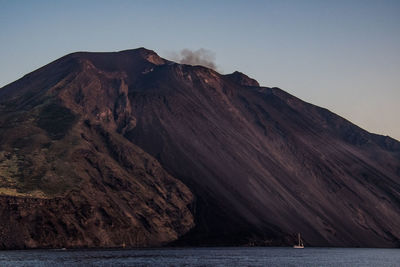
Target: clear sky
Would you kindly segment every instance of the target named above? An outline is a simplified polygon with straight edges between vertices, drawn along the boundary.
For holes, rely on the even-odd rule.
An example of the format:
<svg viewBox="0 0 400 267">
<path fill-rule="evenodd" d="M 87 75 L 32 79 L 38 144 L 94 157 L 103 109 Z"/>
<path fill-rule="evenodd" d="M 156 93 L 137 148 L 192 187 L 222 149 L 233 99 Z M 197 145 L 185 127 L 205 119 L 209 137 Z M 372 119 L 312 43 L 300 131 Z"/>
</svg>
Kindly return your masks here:
<svg viewBox="0 0 400 267">
<path fill-rule="evenodd" d="M 0 88 L 43 65 L 68 53 L 78 51 L 115 51 L 140 47 L 145 47 L 154 50 L 161 56 L 166 57 L 185 48 L 196 50 L 204 48 L 215 52 L 217 65 L 222 74 L 239 70 L 258 80 L 263 86 L 277 86 L 304 100 L 326 108 L 346 118 L 369 131 L 392 136 L 400 141 L 400 0 L 354 1 L 350 0 L 278 1 L 153 1 L 149 0 L 137 1 L 37 1 L 0 0 Z"/>
</svg>

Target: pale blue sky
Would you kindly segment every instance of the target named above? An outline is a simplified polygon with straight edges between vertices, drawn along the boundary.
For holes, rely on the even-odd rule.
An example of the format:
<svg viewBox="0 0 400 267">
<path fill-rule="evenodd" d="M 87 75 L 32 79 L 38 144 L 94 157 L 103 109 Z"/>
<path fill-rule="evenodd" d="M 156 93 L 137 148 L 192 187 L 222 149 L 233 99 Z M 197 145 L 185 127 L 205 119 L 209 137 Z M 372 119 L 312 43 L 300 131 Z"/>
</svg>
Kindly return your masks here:
<svg viewBox="0 0 400 267">
<path fill-rule="evenodd" d="M 194 49 L 204 48 L 215 52 L 217 65 L 223 74 L 239 70 L 255 78 L 264 86 L 277 86 L 311 103 L 325 107 L 368 130 L 400 139 L 400 48 L 400 1 L 368 0 L 304 1 L 298 0 L 284 1 L 95 1 L 0 1 L 0 88 L 43 65 L 68 53 L 78 51 L 118 51 L 142 46 L 154 50 L 160 55 L 166 57 L 172 52 L 185 48 Z"/>
</svg>

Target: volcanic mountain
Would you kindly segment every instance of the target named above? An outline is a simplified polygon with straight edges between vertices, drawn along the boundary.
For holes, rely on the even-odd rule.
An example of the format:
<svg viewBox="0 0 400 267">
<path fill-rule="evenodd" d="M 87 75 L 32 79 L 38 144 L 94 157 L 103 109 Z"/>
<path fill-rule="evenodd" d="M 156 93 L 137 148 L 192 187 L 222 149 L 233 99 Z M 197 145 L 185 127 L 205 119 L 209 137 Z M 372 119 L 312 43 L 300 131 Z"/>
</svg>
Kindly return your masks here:
<svg viewBox="0 0 400 267">
<path fill-rule="evenodd" d="M 0 89 L 0 246 L 4 248 L 157 246 L 166 245 L 293 245 L 297 233 L 301 233 L 307 246 L 339 246 L 400 247 L 400 142 L 388 137 L 370 133 L 327 110 L 302 101 L 280 89 L 259 86 L 258 82 L 239 72 L 223 75 L 205 67 L 179 64 L 163 59 L 151 50 L 141 48 L 122 52 L 100 53 L 78 52 L 63 57 Z"/>
</svg>

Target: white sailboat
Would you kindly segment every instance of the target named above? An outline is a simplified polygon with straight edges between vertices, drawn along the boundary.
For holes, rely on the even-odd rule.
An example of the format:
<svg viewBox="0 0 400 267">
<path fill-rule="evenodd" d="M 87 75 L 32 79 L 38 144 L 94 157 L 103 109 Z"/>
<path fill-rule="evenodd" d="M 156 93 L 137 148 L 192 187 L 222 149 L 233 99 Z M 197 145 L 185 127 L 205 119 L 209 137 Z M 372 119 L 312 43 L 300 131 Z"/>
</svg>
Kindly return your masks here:
<svg viewBox="0 0 400 267">
<path fill-rule="evenodd" d="M 301 238 L 300 233 L 298 233 L 298 244 L 293 246 L 295 248 L 304 248 L 304 244 Z"/>
</svg>

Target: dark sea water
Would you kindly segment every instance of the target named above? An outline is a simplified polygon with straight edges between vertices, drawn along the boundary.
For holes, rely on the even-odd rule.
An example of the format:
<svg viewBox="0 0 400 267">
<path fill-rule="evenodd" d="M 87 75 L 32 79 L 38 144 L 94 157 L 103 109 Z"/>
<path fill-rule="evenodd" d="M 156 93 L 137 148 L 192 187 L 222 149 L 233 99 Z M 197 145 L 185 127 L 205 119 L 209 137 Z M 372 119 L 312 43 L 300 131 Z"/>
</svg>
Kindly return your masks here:
<svg viewBox="0 0 400 267">
<path fill-rule="evenodd" d="M 307 248 L 303 249 L 283 248 L 271 248 L 254 247 L 250 248 L 184 248 L 162 249 L 108 250 L 35 250 L 13 251 L 0 251 L 0 266 L 400 266 L 400 249 L 374 249 L 352 248 Z"/>
</svg>

